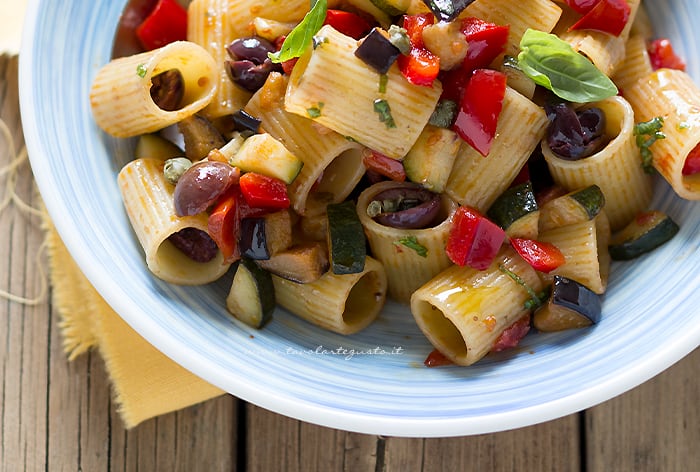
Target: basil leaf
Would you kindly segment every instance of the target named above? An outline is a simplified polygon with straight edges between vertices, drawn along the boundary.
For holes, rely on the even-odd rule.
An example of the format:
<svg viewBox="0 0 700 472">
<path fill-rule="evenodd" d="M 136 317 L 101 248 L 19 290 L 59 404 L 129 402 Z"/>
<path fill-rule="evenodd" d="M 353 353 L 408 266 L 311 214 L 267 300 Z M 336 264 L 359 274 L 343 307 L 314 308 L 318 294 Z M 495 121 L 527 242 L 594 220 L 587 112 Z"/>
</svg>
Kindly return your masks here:
<svg viewBox="0 0 700 472">
<path fill-rule="evenodd" d="M 583 103 L 595 102 L 616 95 L 619 91 L 613 82 L 585 57 L 574 50 L 571 45 L 560 39 L 555 35 L 531 29 L 527 29 L 520 42 L 521 51 L 518 57 L 518 63 L 523 72 L 536 83 L 550 90 L 561 98 L 570 102 Z"/>
<path fill-rule="evenodd" d="M 423 257 L 427 257 L 428 251 L 426 247 L 419 243 L 415 236 L 407 236 L 393 242 L 395 246 L 402 245 L 406 247 L 415 251 L 419 256 Z"/>
<path fill-rule="evenodd" d="M 302 20 L 289 34 L 285 39 L 280 50 L 274 53 L 268 53 L 268 57 L 275 63 L 280 63 L 301 56 L 311 42 L 313 37 L 322 27 L 326 17 L 327 9 L 327 0 L 316 0 L 311 9 Z"/>
</svg>

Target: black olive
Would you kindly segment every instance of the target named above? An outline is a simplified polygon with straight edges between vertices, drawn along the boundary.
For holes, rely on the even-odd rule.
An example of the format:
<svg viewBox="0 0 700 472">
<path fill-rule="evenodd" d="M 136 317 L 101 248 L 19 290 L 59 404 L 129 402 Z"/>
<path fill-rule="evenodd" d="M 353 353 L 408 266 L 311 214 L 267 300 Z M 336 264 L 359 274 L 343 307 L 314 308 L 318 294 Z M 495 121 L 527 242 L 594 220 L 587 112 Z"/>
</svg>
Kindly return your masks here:
<svg viewBox="0 0 700 472">
<path fill-rule="evenodd" d="M 184 80 L 180 71 L 176 69 L 171 69 L 154 76 L 151 78 L 152 85 L 150 89 L 150 94 L 152 99 L 160 109 L 167 111 L 174 111 L 180 108 L 182 100 L 184 96 Z"/>
<path fill-rule="evenodd" d="M 218 247 L 212 238 L 204 231 L 194 228 L 185 228 L 171 235 L 168 239 L 174 246 L 192 260 L 196 262 L 206 263 L 214 259 L 218 251 Z"/>
<path fill-rule="evenodd" d="M 180 216 L 189 216 L 199 214 L 205 210 L 232 185 L 237 183 L 240 174 L 239 170 L 225 163 L 216 161 L 202 161 L 193 165 L 179 178 L 174 191 L 174 203 L 176 214 Z"/>
<path fill-rule="evenodd" d="M 545 107 L 548 117 L 551 121 L 547 136 L 547 142 L 551 150 L 563 159 L 570 160 L 579 160 L 592 155 L 605 146 L 605 114 L 598 108 L 590 108 L 577 113 L 569 103 L 558 103 L 553 105 L 549 104 Z"/>
<path fill-rule="evenodd" d="M 247 60 L 252 62 L 257 65 L 261 64 L 268 59 L 268 53 L 276 52 L 274 45 L 264 38 L 252 36 L 254 37 L 241 38 L 235 40 L 227 47 L 227 51 L 233 60 Z"/>
<path fill-rule="evenodd" d="M 230 79 L 241 87 L 251 92 L 254 92 L 261 88 L 267 79 L 268 75 L 274 70 L 276 70 L 278 65 L 273 63 L 270 59 L 267 59 L 260 64 L 256 64 L 249 60 L 225 61 L 225 68 Z"/>
<path fill-rule="evenodd" d="M 401 187 L 391 188 L 379 193 L 373 198 L 373 202 L 379 202 L 384 210 L 373 218 L 382 225 L 400 229 L 420 229 L 428 227 L 435 221 L 439 213 L 441 205 L 440 195 L 420 187 L 407 185 Z"/>
</svg>

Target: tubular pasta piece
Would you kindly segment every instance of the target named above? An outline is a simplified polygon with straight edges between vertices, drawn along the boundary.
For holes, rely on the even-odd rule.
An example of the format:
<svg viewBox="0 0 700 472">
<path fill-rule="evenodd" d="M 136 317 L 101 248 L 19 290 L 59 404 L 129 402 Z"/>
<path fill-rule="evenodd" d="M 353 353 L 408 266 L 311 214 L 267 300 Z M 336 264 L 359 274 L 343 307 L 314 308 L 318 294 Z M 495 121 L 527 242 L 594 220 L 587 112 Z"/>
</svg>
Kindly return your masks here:
<svg viewBox="0 0 700 472">
<path fill-rule="evenodd" d="M 130 137 L 160 130 L 198 112 L 212 100 L 216 91 L 216 65 L 210 54 L 200 46 L 186 41 L 178 41 L 152 51 L 116 59 L 101 68 L 93 82 L 90 94 L 90 101 L 95 121 L 106 132 L 117 137 Z M 183 76 L 185 89 L 182 105 L 176 111 L 166 111 L 160 108 L 151 98 L 150 91 L 153 77 L 170 69 L 178 69 Z"/>
<path fill-rule="evenodd" d="M 214 259 L 205 263 L 195 262 L 173 246 L 167 239 L 171 235 L 185 228 L 194 228 L 207 232 L 207 213 L 202 213 L 195 216 L 180 217 L 175 215 L 173 200 L 174 186 L 166 181 L 163 175 L 163 161 L 156 159 L 137 159 L 124 166 L 118 176 L 118 183 L 126 210 L 135 233 L 145 252 L 147 265 L 152 273 L 166 282 L 183 285 L 199 285 L 208 283 L 218 279 L 228 270 L 230 264 L 224 264 L 220 250 Z"/>
</svg>

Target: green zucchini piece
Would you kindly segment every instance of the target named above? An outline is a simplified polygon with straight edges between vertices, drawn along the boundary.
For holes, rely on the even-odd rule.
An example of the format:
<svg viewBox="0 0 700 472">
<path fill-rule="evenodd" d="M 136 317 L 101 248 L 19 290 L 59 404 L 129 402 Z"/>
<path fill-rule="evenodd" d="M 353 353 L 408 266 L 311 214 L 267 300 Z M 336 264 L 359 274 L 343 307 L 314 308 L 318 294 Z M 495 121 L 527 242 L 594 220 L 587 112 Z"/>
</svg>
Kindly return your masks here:
<svg viewBox="0 0 700 472">
<path fill-rule="evenodd" d="M 679 226 L 667 215 L 659 211 L 653 210 L 639 215 L 624 228 L 612 237 L 608 249 L 613 260 L 628 260 L 633 259 L 660 246 L 675 236 L 679 230 Z"/>
<path fill-rule="evenodd" d="M 533 319 L 533 324 L 539 331 L 548 332 L 586 327 L 599 322 L 602 314 L 602 308 L 600 296 L 585 286 L 573 280 L 557 275 L 553 280 L 550 298 L 546 304 L 535 312 Z"/>
<path fill-rule="evenodd" d="M 373 4 L 388 15 L 392 17 L 404 14 L 410 5 L 412 0 L 370 0 L 372 4 Z"/>
<path fill-rule="evenodd" d="M 226 305 L 229 312 L 235 317 L 246 324 L 254 328 L 261 328 L 271 319 L 276 303 L 274 289 L 271 274 L 258 266 L 254 261 L 243 257 L 237 264 L 231 288 L 226 300 Z"/>
<path fill-rule="evenodd" d="M 538 232 L 539 208 L 536 201 L 531 182 L 528 181 L 512 187 L 508 189 L 496 199 L 487 212 L 487 216 L 495 223 L 505 230 L 509 237 L 524 237 L 530 239 L 536 239 Z"/>
<path fill-rule="evenodd" d="M 180 148 L 170 141 L 156 134 L 144 134 L 138 138 L 134 154 L 135 159 L 146 158 L 152 158 L 164 160 L 177 157 L 183 157 L 184 153 Z"/>
<path fill-rule="evenodd" d="M 294 180 L 301 170 L 303 162 L 293 154 L 279 141 L 267 133 L 252 135 L 246 139 L 236 154 L 229 159 L 229 163 L 245 172 L 255 172 L 279 179 L 289 184 Z"/>
<path fill-rule="evenodd" d="M 422 132 L 415 143 L 404 158 L 403 163 L 407 178 L 411 181 L 420 184 L 427 189 L 436 193 L 442 193 L 449 177 L 460 146 L 460 139 L 456 133 L 448 129 L 427 125 Z"/>
<path fill-rule="evenodd" d="M 349 200 L 341 203 L 331 204 L 327 206 L 328 232 L 328 244 L 331 268 L 334 274 L 350 274 L 362 272 L 364 268 L 366 256 L 366 242 L 363 228 L 357 213 L 355 203 Z"/>
<path fill-rule="evenodd" d="M 541 207 L 540 221 L 540 231 L 545 231 L 567 225 L 590 220 L 596 217 L 605 206 L 605 198 L 600 188 L 596 184 L 591 186 L 571 192 L 559 197 L 553 199 L 549 201 Z"/>
</svg>

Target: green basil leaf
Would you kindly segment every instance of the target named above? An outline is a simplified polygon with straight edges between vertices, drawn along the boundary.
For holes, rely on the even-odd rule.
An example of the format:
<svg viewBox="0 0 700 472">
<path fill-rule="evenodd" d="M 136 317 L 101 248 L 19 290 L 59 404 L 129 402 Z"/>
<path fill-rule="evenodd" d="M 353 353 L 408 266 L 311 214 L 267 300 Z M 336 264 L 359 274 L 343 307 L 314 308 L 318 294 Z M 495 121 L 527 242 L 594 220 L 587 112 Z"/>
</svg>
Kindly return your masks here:
<svg viewBox="0 0 700 472">
<path fill-rule="evenodd" d="M 415 236 L 407 236 L 393 242 L 395 246 L 402 245 L 406 247 L 415 251 L 419 256 L 423 257 L 427 257 L 428 251 L 426 247 L 419 243 Z"/>
<path fill-rule="evenodd" d="M 570 102 L 581 103 L 595 102 L 616 95 L 619 91 L 613 82 L 585 57 L 574 50 L 571 45 L 554 35 L 531 29 L 527 29 L 520 42 L 521 51 L 518 57 L 518 63 L 523 72 L 536 83 L 550 90 L 561 98 Z"/>
<path fill-rule="evenodd" d="M 301 56 L 311 42 L 313 37 L 322 27 L 326 17 L 327 9 L 327 0 L 316 0 L 311 9 L 302 20 L 289 34 L 285 39 L 280 50 L 274 53 L 268 53 L 268 57 L 275 63 L 280 63 Z"/>
</svg>

